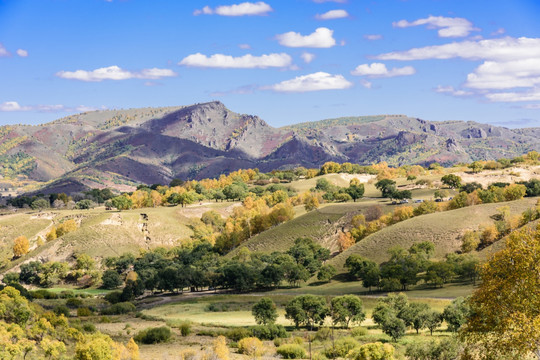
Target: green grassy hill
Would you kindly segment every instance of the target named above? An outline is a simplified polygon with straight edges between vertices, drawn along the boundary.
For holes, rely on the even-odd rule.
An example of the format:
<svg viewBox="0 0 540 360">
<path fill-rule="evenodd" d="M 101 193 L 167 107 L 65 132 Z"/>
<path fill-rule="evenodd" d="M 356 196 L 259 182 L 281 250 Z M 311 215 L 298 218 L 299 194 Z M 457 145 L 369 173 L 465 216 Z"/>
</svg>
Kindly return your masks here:
<svg viewBox="0 0 540 360">
<path fill-rule="evenodd" d="M 536 205 L 537 198 L 528 198 L 520 200 L 509 202 L 477 205 L 460 209 L 419 216 L 388 227 L 367 237 L 354 245 L 346 251 L 331 259 L 330 263 L 342 271 L 346 259 L 353 254 L 359 254 L 380 263 L 388 259 L 387 250 L 394 246 L 409 247 L 416 242 L 431 241 L 435 244 L 435 258 L 442 258 L 445 254 L 459 250 L 461 243 L 461 235 L 467 230 L 475 230 L 483 225 L 492 224 L 493 220 L 489 218 L 497 213 L 497 208 L 504 206 L 509 206 L 511 214 L 517 214 Z"/>
</svg>

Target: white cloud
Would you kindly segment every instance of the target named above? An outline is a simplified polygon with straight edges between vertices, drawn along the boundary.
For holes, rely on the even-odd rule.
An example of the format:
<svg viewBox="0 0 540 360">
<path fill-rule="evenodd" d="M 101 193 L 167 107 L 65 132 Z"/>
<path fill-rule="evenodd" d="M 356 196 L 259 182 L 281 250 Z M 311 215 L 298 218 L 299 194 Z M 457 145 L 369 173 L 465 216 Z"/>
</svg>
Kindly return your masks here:
<svg viewBox="0 0 540 360">
<path fill-rule="evenodd" d="M 415 74 L 415 69 L 411 66 L 407 66 L 400 68 L 395 67 L 391 69 L 387 69 L 386 65 L 382 63 L 373 63 L 371 64 L 363 64 L 356 67 L 351 73 L 352 75 L 361 76 L 365 76 L 375 78 L 384 78 L 400 76 L 406 76 Z"/>
<path fill-rule="evenodd" d="M 336 41 L 333 37 L 333 30 L 324 27 L 320 27 L 315 30 L 312 34 L 303 36 L 299 33 L 293 32 L 289 32 L 282 34 L 277 35 L 276 37 L 280 44 L 287 47 L 299 47 L 322 48 L 328 48 L 332 47 L 336 45 Z"/>
<path fill-rule="evenodd" d="M 100 68 L 90 71 L 83 70 L 69 71 L 61 71 L 56 74 L 56 76 L 66 79 L 70 79 L 91 82 L 99 82 L 103 80 L 124 80 L 136 78 L 139 79 L 158 79 L 166 77 L 173 77 L 178 75 L 175 72 L 169 69 L 162 69 L 156 68 L 146 69 L 136 72 L 125 70 L 117 66 L 109 66 L 111 67 Z"/>
<path fill-rule="evenodd" d="M 416 48 L 405 51 L 382 54 L 375 58 L 385 60 L 411 60 L 460 58 L 475 61 L 482 60 L 484 62 L 468 75 L 464 86 L 475 90 L 491 101 L 507 102 L 522 101 L 536 101 L 537 92 L 525 91 L 519 89 L 540 88 L 540 38 L 529 38 L 523 37 L 519 38 L 505 37 L 506 38 L 457 42 L 441 45 Z M 497 91 L 514 89 L 514 91 L 500 92 Z"/>
<path fill-rule="evenodd" d="M 321 14 L 317 14 L 315 17 L 320 20 L 324 20 L 337 19 L 350 17 L 347 11 L 340 9 L 336 9 L 338 10 L 331 10 L 325 13 Z"/>
<path fill-rule="evenodd" d="M 522 92 L 502 92 L 492 93 L 486 94 L 486 98 L 491 101 L 496 102 L 523 102 L 540 101 L 540 88 L 537 88 L 532 91 Z"/>
<path fill-rule="evenodd" d="M 471 88 L 480 89 L 505 89 L 529 87 L 534 87 L 540 84 L 540 59 L 536 58 L 510 61 L 486 61 L 475 69 L 473 73 L 467 75 L 467 79 L 466 86 Z"/>
<path fill-rule="evenodd" d="M 245 49 L 246 50 L 251 49 L 251 46 L 248 44 L 240 44 L 237 46 L 241 49 Z"/>
<path fill-rule="evenodd" d="M 284 53 L 255 56 L 248 54 L 240 57 L 236 57 L 220 54 L 214 54 L 209 57 L 200 53 L 196 53 L 186 57 L 178 63 L 180 65 L 196 67 L 227 68 L 244 68 L 242 69 L 253 68 L 286 67 L 291 65 L 292 59 L 289 55 Z"/>
<path fill-rule="evenodd" d="M 217 7 L 213 9 L 208 6 L 206 6 L 199 10 L 200 9 L 195 10 L 193 14 L 198 15 L 204 14 L 205 15 L 210 15 L 215 14 L 223 16 L 259 16 L 268 15 L 268 13 L 273 11 L 270 5 L 269 5 L 264 2 L 260 1 L 255 3 L 250 2 L 246 2 L 238 4 L 217 6 Z"/>
<path fill-rule="evenodd" d="M 23 57 L 27 57 L 28 55 L 28 51 L 23 49 L 18 49 L 16 52 L 18 56 Z"/>
<path fill-rule="evenodd" d="M 371 89 L 372 87 L 372 83 L 369 81 L 365 79 L 362 79 L 360 82 L 360 84 L 364 87 L 368 89 Z"/>
<path fill-rule="evenodd" d="M 90 107 L 83 105 L 72 107 L 67 106 L 58 104 L 52 105 L 43 105 L 21 106 L 17 101 L 8 101 L 0 104 L 0 112 L 23 112 L 27 111 L 46 112 L 85 112 L 98 110 L 98 108 Z M 104 107 L 101 108 L 104 109 Z"/>
<path fill-rule="evenodd" d="M 4 44 L 0 43 L 0 57 L 6 57 L 11 55 L 3 45 Z"/>
<path fill-rule="evenodd" d="M 363 36 L 364 38 L 364 39 L 372 41 L 377 40 L 379 40 L 383 38 L 383 36 L 379 34 L 368 34 Z"/>
<path fill-rule="evenodd" d="M 536 103 L 538 104 L 531 104 L 523 105 L 522 108 L 527 109 L 531 109 L 535 110 L 540 109 L 540 103 Z"/>
<path fill-rule="evenodd" d="M 301 56 L 305 63 L 310 63 L 314 60 L 316 56 L 314 54 L 306 52 L 303 52 Z"/>
<path fill-rule="evenodd" d="M 274 85 L 264 88 L 280 92 L 304 92 L 326 90 L 343 89 L 350 88 L 353 84 L 347 80 L 341 75 L 334 75 L 323 72 L 319 72 L 311 74 L 296 77 L 293 79 L 284 81 Z"/>
<path fill-rule="evenodd" d="M 464 37 L 469 35 L 473 31 L 479 31 L 479 29 L 475 28 L 471 22 L 463 18 L 453 18 L 438 16 L 430 16 L 427 18 L 419 19 L 412 22 L 405 20 L 401 20 L 397 22 L 393 22 L 393 26 L 396 27 L 402 28 L 425 25 L 432 29 L 439 29 L 437 34 L 441 37 Z"/>
<path fill-rule="evenodd" d="M 491 39 L 476 41 L 470 41 L 454 42 L 442 45 L 429 46 L 407 50 L 387 53 L 374 57 L 381 60 L 408 60 L 440 59 L 461 58 L 471 60 L 498 60 L 503 61 L 518 60 L 530 58 L 540 58 L 540 38 L 528 38 L 524 37 L 518 38 L 507 37 L 499 39 Z"/>
<path fill-rule="evenodd" d="M 469 91 L 467 91 L 460 89 L 456 89 L 452 86 L 443 86 L 439 85 L 435 90 L 435 92 L 440 93 L 446 94 L 458 97 L 469 96 L 473 95 L 473 93 Z"/>
</svg>

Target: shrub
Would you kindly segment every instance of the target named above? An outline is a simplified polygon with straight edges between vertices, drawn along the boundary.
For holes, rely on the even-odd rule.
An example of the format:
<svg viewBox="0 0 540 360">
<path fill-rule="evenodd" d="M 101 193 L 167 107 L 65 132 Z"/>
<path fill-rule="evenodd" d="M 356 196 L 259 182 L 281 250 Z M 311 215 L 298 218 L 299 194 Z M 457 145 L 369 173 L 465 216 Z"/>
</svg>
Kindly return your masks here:
<svg viewBox="0 0 540 360">
<path fill-rule="evenodd" d="M 77 310 L 77 316 L 79 317 L 83 317 L 92 316 L 93 314 L 92 310 L 86 307 L 79 307 Z"/>
<path fill-rule="evenodd" d="M 304 358 L 306 357 L 306 353 L 305 349 L 301 346 L 296 344 L 285 344 L 280 346 L 276 349 L 277 354 L 281 355 L 284 359 L 295 359 Z"/>
<path fill-rule="evenodd" d="M 244 338 L 247 338 L 251 336 L 251 332 L 248 329 L 244 328 L 233 328 L 228 331 L 227 330 L 226 337 L 233 341 L 237 342 Z"/>
<path fill-rule="evenodd" d="M 187 322 L 182 322 L 179 327 L 181 335 L 182 336 L 184 337 L 190 335 L 191 331 L 191 323 Z"/>
<path fill-rule="evenodd" d="M 101 313 L 104 315 L 115 315 L 126 314 L 132 312 L 136 310 L 136 308 L 134 304 L 130 302 L 120 302 L 122 303 L 117 303 L 109 307 L 102 310 Z"/>
<path fill-rule="evenodd" d="M 75 298 L 70 298 L 66 300 L 66 306 L 70 307 L 71 308 L 76 308 L 80 307 L 83 303 L 81 299 Z"/>
<path fill-rule="evenodd" d="M 114 304 L 118 303 L 122 301 L 122 292 L 118 291 L 113 291 L 115 292 L 111 292 L 106 295 L 105 295 L 104 299 L 109 302 L 109 303 Z"/>
<path fill-rule="evenodd" d="M 372 343 L 365 344 L 353 350 L 349 353 L 347 357 L 354 360 L 394 360 L 394 355 L 395 349 L 392 345 L 388 344 L 384 344 L 380 342 Z"/>
<path fill-rule="evenodd" d="M 360 327 L 356 327 L 351 330 L 351 335 L 354 337 L 360 337 L 364 336 L 368 334 L 368 330 L 364 327 L 358 326 Z"/>
<path fill-rule="evenodd" d="M 262 342 L 258 338 L 254 337 L 248 337 L 243 339 L 238 342 L 238 349 L 239 353 L 249 356 L 253 357 L 257 357 L 261 356 L 264 352 L 264 346 Z"/>
<path fill-rule="evenodd" d="M 63 299 L 67 299 L 76 297 L 74 291 L 70 290 L 63 290 L 65 291 L 61 291 L 58 295 L 59 298 Z"/>
<path fill-rule="evenodd" d="M 171 333 L 170 328 L 164 326 L 162 327 L 154 328 L 150 328 L 140 331 L 134 338 L 135 341 L 145 344 L 154 344 L 168 341 L 171 337 Z"/>
<path fill-rule="evenodd" d="M 39 289 L 41 290 L 36 290 L 31 292 L 30 295 L 31 293 L 32 298 L 37 299 L 57 299 L 58 297 L 58 295 L 57 294 L 44 289 Z"/>
<path fill-rule="evenodd" d="M 327 327 L 321 327 L 316 333 L 314 337 L 315 340 L 324 341 L 329 339 L 331 335 L 331 329 Z"/>
<path fill-rule="evenodd" d="M 474 231 L 466 231 L 462 238 L 462 242 L 461 249 L 463 253 L 467 253 L 476 250 L 480 243 L 480 236 L 478 232 Z"/>
<path fill-rule="evenodd" d="M 96 332 L 96 326 L 92 323 L 91 323 L 88 322 L 83 324 L 82 328 L 85 332 L 89 332 L 91 333 Z"/>
<path fill-rule="evenodd" d="M 344 357 L 353 349 L 359 346 L 359 342 L 351 337 L 344 337 L 339 339 L 335 343 L 334 348 L 329 348 L 325 350 L 325 355 L 331 358 L 340 357 Z"/>
<path fill-rule="evenodd" d="M 287 338 L 288 334 L 286 330 L 282 325 L 278 325 L 272 324 L 273 325 L 261 326 L 254 326 L 250 328 L 252 336 L 256 337 L 262 340 L 273 340 L 276 338 Z"/>
<path fill-rule="evenodd" d="M 70 316 L 70 312 L 69 308 L 63 305 L 59 305 L 61 306 L 56 306 L 53 310 L 54 313 L 59 316 L 62 315 L 66 315 L 64 316 L 68 317 Z"/>
</svg>

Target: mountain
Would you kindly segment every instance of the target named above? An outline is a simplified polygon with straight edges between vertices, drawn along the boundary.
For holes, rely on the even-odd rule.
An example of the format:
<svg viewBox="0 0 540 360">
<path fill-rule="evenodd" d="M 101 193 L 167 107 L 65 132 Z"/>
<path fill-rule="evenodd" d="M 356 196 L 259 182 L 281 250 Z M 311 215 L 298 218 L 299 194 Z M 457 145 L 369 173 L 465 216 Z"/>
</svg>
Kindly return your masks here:
<svg viewBox="0 0 540 360">
<path fill-rule="evenodd" d="M 540 150 L 540 129 L 511 129 L 472 122 L 453 121 L 435 122 L 399 115 L 387 115 L 339 118 L 275 128 L 270 126 L 257 116 L 233 113 L 218 101 L 187 106 L 97 111 L 82 113 L 37 126 L 12 125 L 0 127 L 0 176 L 6 181 L 13 179 L 27 179 L 46 183 L 45 191 L 80 191 L 90 187 L 111 187 L 122 189 L 137 183 L 168 183 L 173 177 L 196 179 L 215 176 L 242 168 L 258 168 L 263 171 L 296 166 L 317 167 L 326 161 L 349 162 L 364 164 L 385 161 L 392 165 L 440 163 L 446 165 L 461 162 L 517 156 L 531 150 Z"/>
</svg>

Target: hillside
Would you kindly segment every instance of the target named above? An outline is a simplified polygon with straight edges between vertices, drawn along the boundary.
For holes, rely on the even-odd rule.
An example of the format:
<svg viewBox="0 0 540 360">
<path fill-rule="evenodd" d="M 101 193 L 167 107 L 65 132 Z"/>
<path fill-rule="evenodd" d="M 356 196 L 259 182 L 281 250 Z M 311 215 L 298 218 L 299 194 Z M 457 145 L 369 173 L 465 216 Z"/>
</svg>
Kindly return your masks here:
<svg viewBox="0 0 540 360">
<path fill-rule="evenodd" d="M 351 162 L 363 164 L 386 161 L 391 165 L 439 163 L 447 165 L 475 160 L 517 156 L 531 150 L 540 150 L 539 129 L 510 129 L 471 122 L 450 121 L 432 122 L 402 115 L 387 115 L 339 118 L 275 128 L 270 126 L 257 116 L 233 113 L 218 101 L 187 106 L 98 111 L 82 113 L 37 126 L 12 125 L 0 127 L 0 178 L 8 190 L 16 180 L 30 179 L 45 185 L 44 192 L 75 192 L 94 187 L 110 187 L 122 190 L 129 189 L 136 183 L 167 183 L 174 178 L 198 179 L 212 177 L 241 168 L 258 168 L 262 171 L 294 166 L 317 167 L 326 161 Z"/>
</svg>

